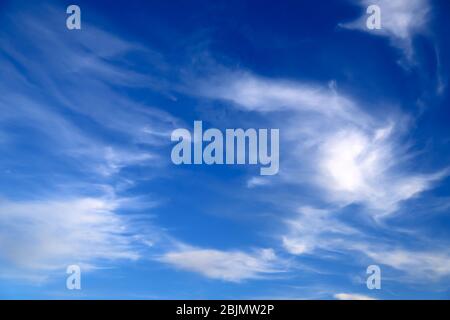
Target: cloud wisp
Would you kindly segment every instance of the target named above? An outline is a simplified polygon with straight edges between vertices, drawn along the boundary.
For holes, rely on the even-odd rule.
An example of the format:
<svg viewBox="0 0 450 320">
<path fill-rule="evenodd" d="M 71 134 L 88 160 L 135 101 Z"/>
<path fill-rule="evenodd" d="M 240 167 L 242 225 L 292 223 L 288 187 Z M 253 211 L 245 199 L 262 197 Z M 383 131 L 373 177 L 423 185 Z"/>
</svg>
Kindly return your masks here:
<svg viewBox="0 0 450 320">
<path fill-rule="evenodd" d="M 0 200 L 0 233 L 1 259 L 14 268 L 28 272 L 53 271 L 59 269 L 63 270 L 70 264 L 79 263 L 84 265 L 86 270 L 90 267 L 94 267 L 97 261 L 120 260 L 136 260 L 140 258 L 140 254 L 133 244 L 133 238 L 128 235 L 134 231 L 129 217 L 121 216 L 117 211 L 119 204 L 117 199 L 95 198 L 80 198 L 75 199 L 48 201 L 25 201 L 13 202 Z"/>
<path fill-rule="evenodd" d="M 272 249 L 261 249 L 252 253 L 248 253 L 241 251 L 224 251 L 212 249 L 195 248 L 188 246 L 184 246 L 180 250 L 170 251 L 161 256 L 158 260 L 171 265 L 179 269 L 197 273 L 212 279 L 217 279 L 232 282 L 239 282 L 251 279 L 262 279 L 274 274 L 282 272 L 279 259 Z"/>
<path fill-rule="evenodd" d="M 413 49 L 413 39 L 415 35 L 426 32 L 426 28 L 431 8 L 428 0 L 361 0 L 357 2 L 365 11 L 370 5 L 377 5 L 381 11 L 381 29 L 367 29 L 366 22 L 368 15 L 364 14 L 355 21 L 339 24 L 344 28 L 353 29 L 388 38 L 391 44 L 404 52 L 407 61 L 412 62 L 414 54 Z"/>
<path fill-rule="evenodd" d="M 334 298 L 338 300 L 377 300 L 369 296 L 360 294 L 344 293 L 339 293 L 334 295 Z"/>
</svg>

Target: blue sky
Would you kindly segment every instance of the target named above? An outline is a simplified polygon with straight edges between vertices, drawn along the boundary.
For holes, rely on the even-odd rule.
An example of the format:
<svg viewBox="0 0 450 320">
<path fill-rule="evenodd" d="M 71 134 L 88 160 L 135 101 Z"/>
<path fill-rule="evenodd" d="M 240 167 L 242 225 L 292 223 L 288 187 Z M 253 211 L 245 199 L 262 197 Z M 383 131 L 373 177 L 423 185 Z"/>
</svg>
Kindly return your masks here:
<svg viewBox="0 0 450 320">
<path fill-rule="evenodd" d="M 0 6 L 0 250 L 0 298 L 115 299 L 323 299 L 366 298 L 381 299 L 450 298 L 450 125 L 449 97 L 450 45 L 448 41 L 450 4 L 445 0 L 298 1 L 77 1 L 82 17 L 82 30 L 66 29 L 67 1 L 1 1 Z M 259 176 L 259 167 L 249 165 L 221 166 L 195 165 L 175 166 L 171 161 L 171 132 L 178 128 L 192 129 L 195 119 L 212 128 L 278 128 L 280 132 L 280 172 L 274 176 Z M 66 266 L 76 264 L 82 267 L 82 290 L 66 290 Z M 367 6 L 374 3 L 381 7 L 382 30 L 368 30 L 365 26 Z M 366 267 L 379 264 L 382 274 L 382 289 L 369 291 L 366 286 Z"/>
</svg>

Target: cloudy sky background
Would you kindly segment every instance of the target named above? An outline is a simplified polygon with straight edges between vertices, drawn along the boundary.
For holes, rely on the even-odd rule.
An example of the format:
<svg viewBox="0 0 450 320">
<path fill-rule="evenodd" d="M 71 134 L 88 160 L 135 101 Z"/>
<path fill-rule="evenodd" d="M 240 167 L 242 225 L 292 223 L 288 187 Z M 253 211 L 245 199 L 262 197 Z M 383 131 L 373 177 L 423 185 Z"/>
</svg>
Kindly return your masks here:
<svg viewBox="0 0 450 320">
<path fill-rule="evenodd" d="M 66 29 L 66 1 L 4 1 L 0 1 L 0 177 L 0 298 L 176 298 L 377 299 L 450 298 L 450 99 L 448 87 L 450 48 L 448 40 L 450 3 L 446 1 L 407 0 L 329 1 L 319 4 L 312 1 L 173 1 L 78 1 L 82 15 L 82 30 Z M 202 120 L 205 128 L 280 128 L 280 172 L 274 176 L 260 176 L 258 166 L 176 166 L 171 163 L 171 131 L 177 128 L 192 128 L 194 120 Z M 66 290 L 66 266 L 77 263 L 82 268 L 82 291 Z M 383 29 L 372 31 L 365 27 L 367 5 L 376 3 L 381 7 Z M 366 289 L 366 268 L 374 263 L 382 269 L 382 290 Z"/>
</svg>

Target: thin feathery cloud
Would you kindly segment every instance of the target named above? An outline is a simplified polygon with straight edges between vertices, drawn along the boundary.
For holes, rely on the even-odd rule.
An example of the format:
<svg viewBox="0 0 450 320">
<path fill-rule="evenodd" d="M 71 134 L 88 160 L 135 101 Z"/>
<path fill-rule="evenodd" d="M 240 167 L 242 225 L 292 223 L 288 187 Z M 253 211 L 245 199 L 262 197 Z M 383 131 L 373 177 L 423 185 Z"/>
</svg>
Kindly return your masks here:
<svg viewBox="0 0 450 320">
<path fill-rule="evenodd" d="M 397 244 L 382 234 L 385 232 L 394 233 L 389 226 L 378 226 L 378 231 L 383 231 L 375 237 L 364 229 L 360 229 L 346 224 L 334 213 L 324 210 L 306 207 L 299 210 L 300 215 L 286 221 L 287 231 L 282 237 L 283 247 L 290 254 L 300 256 L 307 254 L 314 255 L 325 251 L 351 255 L 368 264 L 372 263 L 389 267 L 400 272 L 401 276 L 395 275 L 403 280 L 413 283 L 425 283 L 436 282 L 450 277 L 450 254 L 444 244 L 436 246 L 422 244 L 422 248 L 416 250 L 405 247 L 401 244 Z M 411 234 L 410 237 L 415 238 L 417 234 Z"/>
<path fill-rule="evenodd" d="M 320 113 L 323 117 L 340 117 L 348 119 L 350 122 L 353 117 L 364 116 L 363 114 L 358 114 L 358 110 L 354 105 L 352 101 L 341 95 L 336 94 L 335 89 L 327 87 L 323 88 L 317 85 L 284 80 L 283 79 L 275 80 L 256 76 L 248 72 L 239 71 L 241 72 L 223 72 L 222 74 L 210 77 L 203 81 L 198 81 L 193 85 L 197 88 L 193 91 L 202 96 L 215 99 L 221 99 L 231 101 L 244 110 L 261 112 L 265 113 L 285 110 L 292 111 L 300 111 Z"/>
<path fill-rule="evenodd" d="M 266 186 L 271 184 L 271 180 L 260 177 L 251 177 L 247 182 L 247 187 L 249 188 L 253 188 L 257 187 Z"/>
<path fill-rule="evenodd" d="M 431 10 L 431 6 L 428 0 L 361 0 L 357 2 L 364 10 L 364 15 L 354 21 L 340 24 L 343 28 L 353 29 L 388 38 L 393 46 L 397 47 L 403 51 L 408 61 L 412 63 L 413 57 L 413 50 L 412 43 L 414 35 L 425 32 Z M 381 11 L 381 29 L 367 29 L 366 22 L 369 16 L 365 11 L 371 5 L 378 5 Z"/>
<path fill-rule="evenodd" d="M 18 97 L 26 93 L 26 98 L 34 101 L 36 105 L 59 107 L 91 120 L 104 130 L 109 130 L 116 134 L 122 134 L 134 144 L 161 145 L 161 136 L 170 136 L 170 132 L 179 121 L 166 112 L 132 99 L 127 95 L 121 94 L 119 89 L 125 87 L 149 89 L 156 92 L 164 92 L 160 85 L 163 81 L 158 81 L 147 73 L 138 70 L 138 66 L 132 65 L 126 57 L 133 54 L 141 55 L 157 74 L 162 72 L 155 63 L 160 63 L 154 52 L 141 46 L 122 39 L 87 23 L 82 33 L 68 35 L 68 30 L 53 27 L 60 22 L 53 8 L 41 9 L 40 14 L 50 17 L 43 22 L 34 11 L 17 13 L 15 19 L 5 18 L 5 24 L 17 31 L 13 34 L 4 32 L 0 34 L 1 54 L 7 59 L 2 59 L 1 66 L 9 72 L 2 95 L 7 106 L 19 104 Z M 19 19 L 21 24 L 17 25 Z"/>
<path fill-rule="evenodd" d="M 450 252 L 447 250 L 437 250 L 435 249 L 426 251 L 422 250 L 416 250 L 397 248 L 385 248 L 387 247 L 378 248 L 373 246 L 369 246 L 360 250 L 366 254 L 366 255 L 378 263 L 386 265 L 400 271 L 405 275 L 404 278 L 417 282 L 418 281 L 426 283 L 432 281 L 439 281 L 450 277 Z"/>
<path fill-rule="evenodd" d="M 116 260 L 136 260 L 140 258 L 140 254 L 133 244 L 133 237 L 129 235 L 134 230 L 130 219 L 117 213 L 118 207 L 118 199 L 94 198 L 78 198 L 74 199 L 48 201 L 16 201 L 0 200 L 0 245 L 2 249 L 0 253 L 0 259 L 7 262 L 13 269 L 17 268 L 31 272 L 62 270 L 68 265 L 76 263 L 93 266 L 99 261 Z"/>
<path fill-rule="evenodd" d="M 339 293 L 334 295 L 334 298 L 338 300 L 376 300 L 376 299 L 366 295 L 349 293 Z"/>
<path fill-rule="evenodd" d="M 303 207 L 298 210 L 298 215 L 286 221 L 289 232 L 282 237 L 283 246 L 287 252 L 296 255 L 301 255 L 307 253 L 312 253 L 319 248 L 326 249 L 332 249 L 333 237 L 352 236 L 358 235 L 359 231 L 341 222 L 335 217 L 333 212 L 327 210 L 308 207 Z"/>
<path fill-rule="evenodd" d="M 189 247 L 186 246 L 176 251 L 170 251 L 161 256 L 158 260 L 180 269 L 197 273 L 209 278 L 233 282 L 240 282 L 244 280 L 265 278 L 273 274 L 281 272 L 279 260 L 272 249 L 263 249 L 250 253 L 239 251 L 226 251 Z"/>
</svg>

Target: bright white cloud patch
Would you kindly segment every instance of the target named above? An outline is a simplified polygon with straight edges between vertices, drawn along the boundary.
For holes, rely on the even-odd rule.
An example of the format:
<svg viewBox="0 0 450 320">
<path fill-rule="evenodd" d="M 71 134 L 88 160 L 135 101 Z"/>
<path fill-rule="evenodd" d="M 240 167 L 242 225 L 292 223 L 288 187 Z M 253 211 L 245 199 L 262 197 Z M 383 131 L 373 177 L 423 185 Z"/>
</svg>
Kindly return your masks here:
<svg viewBox="0 0 450 320">
<path fill-rule="evenodd" d="M 127 233 L 131 231 L 131 225 L 126 219 L 115 212 L 119 204 L 113 199 L 91 198 L 79 198 L 70 200 L 40 201 L 25 201 L 15 202 L 1 200 L 0 206 L 0 259 L 17 268 L 28 269 L 34 271 L 64 269 L 67 265 L 75 263 L 83 263 L 91 266 L 99 260 L 111 260 L 120 259 L 135 260 L 139 258 L 139 254 L 130 241 L 134 240 Z"/>
<path fill-rule="evenodd" d="M 387 127 L 365 132 L 357 129 L 343 129 L 330 136 L 325 138 L 320 147 L 319 169 L 320 173 L 319 183 L 330 192 L 330 196 L 336 200 L 344 203 L 364 203 L 381 214 L 388 214 L 397 210 L 400 202 L 411 198 L 430 188 L 434 183 L 447 175 L 447 170 L 431 174 L 407 174 L 398 168 L 404 155 L 398 153 L 400 143 L 391 134 L 393 127 Z"/>
<path fill-rule="evenodd" d="M 218 279 L 226 281 L 237 282 L 248 279 L 255 279 L 262 278 L 270 274 L 276 273 L 281 271 L 276 267 L 278 259 L 272 249 L 267 249 L 260 250 L 254 253 L 247 253 L 240 251 L 224 251 L 208 249 L 189 248 L 185 248 L 179 251 L 168 252 L 162 256 L 159 260 L 181 269 L 198 273 L 213 279 Z"/>
<path fill-rule="evenodd" d="M 338 300 L 377 300 L 373 298 L 366 295 L 359 294 L 343 293 L 339 293 L 334 295 L 334 298 Z"/>
</svg>

